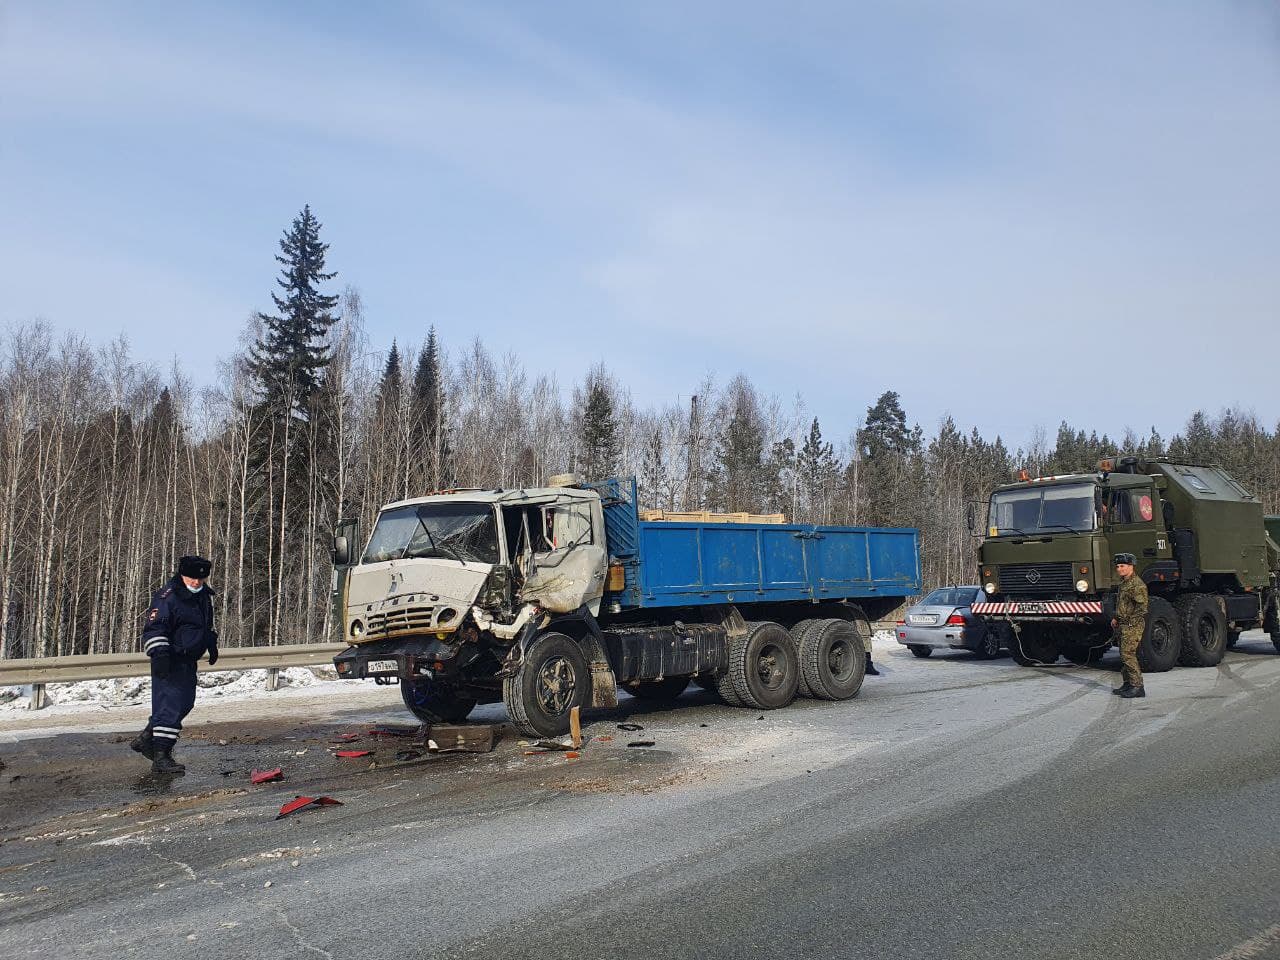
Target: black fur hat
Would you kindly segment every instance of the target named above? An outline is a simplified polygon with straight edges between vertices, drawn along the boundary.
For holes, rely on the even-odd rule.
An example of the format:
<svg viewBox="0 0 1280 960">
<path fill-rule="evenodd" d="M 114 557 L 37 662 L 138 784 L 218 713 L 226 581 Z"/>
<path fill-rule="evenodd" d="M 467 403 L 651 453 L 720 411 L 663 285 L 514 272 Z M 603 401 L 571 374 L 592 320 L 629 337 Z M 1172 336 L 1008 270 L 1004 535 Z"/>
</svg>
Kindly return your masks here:
<svg viewBox="0 0 1280 960">
<path fill-rule="evenodd" d="M 198 556 L 184 556 L 179 560 L 178 571 L 180 576 L 203 580 L 208 578 L 211 568 L 211 561 Z"/>
</svg>

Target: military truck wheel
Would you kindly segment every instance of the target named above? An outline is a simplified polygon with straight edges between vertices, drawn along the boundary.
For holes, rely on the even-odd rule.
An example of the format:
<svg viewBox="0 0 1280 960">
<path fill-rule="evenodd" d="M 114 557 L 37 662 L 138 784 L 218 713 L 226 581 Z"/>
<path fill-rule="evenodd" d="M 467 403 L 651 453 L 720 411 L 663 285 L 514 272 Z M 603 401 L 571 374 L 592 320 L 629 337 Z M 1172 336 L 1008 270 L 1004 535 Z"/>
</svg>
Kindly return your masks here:
<svg viewBox="0 0 1280 960">
<path fill-rule="evenodd" d="M 824 620 L 813 618 L 799 621 L 789 629 L 802 663 L 803 659 L 804 644 L 808 633 L 816 625 L 825 623 Z M 803 697 L 815 697 L 808 685 L 803 669 L 800 670 L 797 695 Z"/>
<path fill-rule="evenodd" d="M 799 661 L 794 641 L 789 632 L 779 624 L 766 621 L 750 623 L 747 635 L 731 646 L 728 672 L 727 674 L 742 705 L 758 709 L 776 709 L 787 705 L 795 698 L 799 681 Z"/>
<path fill-rule="evenodd" d="M 845 700 L 857 695 L 865 677 L 866 657 L 863 641 L 855 623 L 840 619 L 827 619 L 813 624 L 806 631 L 799 649 L 800 676 L 811 697 L 826 700 Z"/>
<path fill-rule="evenodd" d="M 1061 641 L 1049 625 L 1034 623 L 1022 624 L 1020 630 L 1015 628 L 1009 642 L 1009 650 L 1012 658 L 1019 664 L 1025 666 L 1038 666 L 1051 665 L 1058 660 L 1062 647 Z"/>
<path fill-rule="evenodd" d="M 640 699 L 658 702 L 670 702 L 679 697 L 689 685 L 690 677 L 667 677 L 660 680 L 626 682 L 622 684 L 623 689 L 632 696 Z"/>
<path fill-rule="evenodd" d="M 401 682 L 400 690 L 404 704 L 417 718 L 427 724 L 454 723 L 464 720 L 476 706 L 477 700 L 460 696 L 451 683 L 434 679 L 421 678 Z"/>
<path fill-rule="evenodd" d="M 1172 604 L 1160 597 L 1151 597 L 1149 603 L 1146 631 L 1138 650 L 1139 665 L 1144 673 L 1168 672 L 1178 660 L 1182 640 L 1177 613 Z"/>
<path fill-rule="evenodd" d="M 1178 660 L 1181 665 L 1207 667 L 1216 665 L 1222 660 L 1227 644 L 1227 624 L 1224 612 L 1215 597 L 1205 594 L 1191 594 L 1178 598 L 1174 608 L 1178 614 L 1182 640 Z"/>
<path fill-rule="evenodd" d="M 513 676 L 505 678 L 503 684 L 503 699 L 512 722 L 521 733 L 528 736 L 547 737 L 562 735 L 568 731 L 571 707 L 588 707 L 591 697 L 592 682 L 588 663 L 578 644 L 568 636 L 557 632 L 548 632 L 538 637 L 531 643 Z"/>
<path fill-rule="evenodd" d="M 912 654 L 918 658 L 924 659 L 930 657 L 933 651 L 932 647 L 924 645 L 908 645 L 908 648 Z"/>
</svg>

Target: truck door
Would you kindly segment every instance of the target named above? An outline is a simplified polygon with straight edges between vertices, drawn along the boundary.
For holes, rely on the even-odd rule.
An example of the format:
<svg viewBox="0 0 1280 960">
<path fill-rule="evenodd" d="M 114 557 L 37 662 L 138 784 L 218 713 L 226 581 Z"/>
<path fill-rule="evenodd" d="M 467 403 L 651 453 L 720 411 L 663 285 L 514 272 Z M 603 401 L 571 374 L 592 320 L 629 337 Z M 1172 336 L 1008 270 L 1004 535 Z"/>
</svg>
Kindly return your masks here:
<svg viewBox="0 0 1280 960">
<path fill-rule="evenodd" d="M 1167 537 L 1164 532 L 1163 521 L 1159 514 L 1153 487 L 1147 486 L 1134 488 L 1120 488 L 1109 490 L 1106 502 L 1106 514 L 1108 525 L 1108 544 L 1112 555 L 1105 558 L 1109 572 L 1114 580 L 1113 555 L 1124 552 L 1133 553 L 1137 561 L 1136 572 L 1140 575 L 1147 566 L 1159 557 L 1168 555 Z"/>
<path fill-rule="evenodd" d="M 603 522 L 598 500 L 567 500 L 546 505 L 541 511 L 542 535 L 534 540 L 544 549 L 533 554 L 531 571 L 522 590 L 524 600 L 537 602 L 545 609 L 555 612 L 570 612 L 586 604 L 596 614 L 603 594 L 606 565 Z"/>
</svg>

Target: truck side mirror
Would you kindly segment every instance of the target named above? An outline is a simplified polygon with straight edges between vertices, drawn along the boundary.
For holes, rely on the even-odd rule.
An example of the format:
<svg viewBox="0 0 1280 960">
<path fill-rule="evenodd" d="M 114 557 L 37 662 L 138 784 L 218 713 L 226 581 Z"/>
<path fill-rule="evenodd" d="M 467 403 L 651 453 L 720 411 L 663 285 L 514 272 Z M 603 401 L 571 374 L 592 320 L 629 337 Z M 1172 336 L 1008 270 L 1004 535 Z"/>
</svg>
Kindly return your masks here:
<svg viewBox="0 0 1280 960">
<path fill-rule="evenodd" d="M 970 535 L 974 535 L 976 531 L 976 511 L 974 503 L 970 502 L 966 508 L 966 524 Z"/>
<path fill-rule="evenodd" d="M 333 537 L 332 554 L 333 564 L 338 567 L 350 566 L 351 560 L 349 539 L 345 536 L 337 536 Z"/>
</svg>

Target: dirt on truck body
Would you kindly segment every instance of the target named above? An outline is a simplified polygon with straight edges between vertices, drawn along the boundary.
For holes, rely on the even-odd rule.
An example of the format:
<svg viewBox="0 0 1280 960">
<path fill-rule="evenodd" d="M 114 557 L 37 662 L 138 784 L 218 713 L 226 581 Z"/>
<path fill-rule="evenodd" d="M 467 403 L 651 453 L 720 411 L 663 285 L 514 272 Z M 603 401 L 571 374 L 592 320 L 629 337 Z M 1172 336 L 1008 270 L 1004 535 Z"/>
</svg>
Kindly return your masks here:
<svg viewBox="0 0 1280 960">
<path fill-rule="evenodd" d="M 1220 466 L 1159 458 L 1102 460 L 1097 473 L 1030 478 L 999 487 L 991 496 L 985 535 L 979 550 L 979 573 L 986 600 L 973 606 L 973 612 L 1004 629 L 1012 656 L 1023 665 L 1053 664 L 1061 655 L 1076 663 L 1094 662 L 1111 644 L 1112 595 L 1117 582 L 1112 559 L 1116 553 L 1132 553 L 1136 559 L 1135 571 L 1147 586 L 1151 598 L 1146 632 L 1138 655 L 1144 671 L 1161 672 L 1176 665 L 1215 666 L 1243 630 L 1262 626 L 1280 652 L 1277 588 L 1280 550 L 1275 538 L 1280 518 L 1264 517 L 1261 502 Z"/>
</svg>

